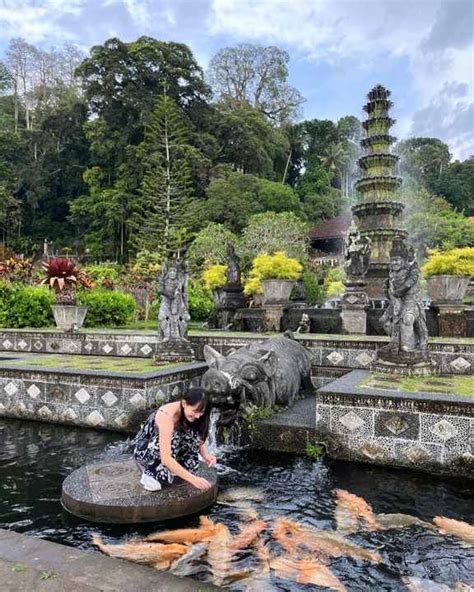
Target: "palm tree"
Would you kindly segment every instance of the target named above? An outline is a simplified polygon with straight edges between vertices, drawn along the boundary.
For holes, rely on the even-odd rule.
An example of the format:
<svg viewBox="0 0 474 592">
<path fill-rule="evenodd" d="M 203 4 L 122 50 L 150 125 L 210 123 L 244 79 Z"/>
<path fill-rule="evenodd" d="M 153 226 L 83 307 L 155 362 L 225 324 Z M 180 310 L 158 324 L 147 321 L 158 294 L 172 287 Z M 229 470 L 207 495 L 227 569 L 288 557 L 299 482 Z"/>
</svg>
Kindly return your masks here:
<svg viewBox="0 0 474 592">
<path fill-rule="evenodd" d="M 335 178 L 339 181 L 338 186 L 339 190 L 341 188 L 343 180 L 344 171 L 349 159 L 349 154 L 342 142 L 329 144 L 322 155 L 318 155 L 322 165 L 327 169 L 334 174 Z"/>
</svg>

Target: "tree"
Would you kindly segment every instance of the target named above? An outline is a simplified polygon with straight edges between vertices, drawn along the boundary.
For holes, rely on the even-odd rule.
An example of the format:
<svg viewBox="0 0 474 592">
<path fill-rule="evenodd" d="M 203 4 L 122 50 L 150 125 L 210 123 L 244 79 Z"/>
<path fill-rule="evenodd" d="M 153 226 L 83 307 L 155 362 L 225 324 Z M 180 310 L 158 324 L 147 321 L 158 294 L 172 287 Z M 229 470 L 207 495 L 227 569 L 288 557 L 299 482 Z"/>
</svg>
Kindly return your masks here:
<svg viewBox="0 0 474 592">
<path fill-rule="evenodd" d="M 249 264 L 254 257 L 263 252 L 271 254 L 277 251 L 283 251 L 290 257 L 302 260 L 306 255 L 308 244 L 308 226 L 292 212 L 266 212 L 252 216 L 243 232 L 241 242 L 241 251 L 245 259 L 245 263 Z"/>
<path fill-rule="evenodd" d="M 459 211 L 463 210 L 466 215 L 470 216 L 474 215 L 474 156 L 471 157 L 462 162 L 458 161 L 449 164 L 445 167 L 440 175 L 432 184 L 432 189 L 434 193 L 441 195 L 455 208 Z"/>
<path fill-rule="evenodd" d="M 206 265 L 210 265 L 225 264 L 227 260 L 227 242 L 232 242 L 236 247 L 239 241 L 238 237 L 222 224 L 214 223 L 210 223 L 198 233 L 191 244 L 187 252 L 187 259 L 189 263 L 191 272 L 200 273 Z"/>
<path fill-rule="evenodd" d="M 240 233 L 252 214 L 263 212 L 270 210 L 278 212 L 287 211 L 300 212 L 300 203 L 293 189 L 287 186 L 251 175 L 234 172 L 225 168 L 218 171 L 218 175 L 210 183 L 207 200 L 205 204 L 205 218 L 224 225 L 235 233 Z"/>
<path fill-rule="evenodd" d="M 400 170 L 403 175 L 407 175 L 424 187 L 429 191 L 433 191 L 436 182 L 450 162 L 451 156 L 449 152 L 449 147 L 440 140 L 435 138 L 416 137 L 401 141 L 395 146 L 395 151 L 400 157 Z"/>
<path fill-rule="evenodd" d="M 450 248 L 474 245 L 474 226 L 468 218 L 457 212 L 453 208 L 444 198 L 430 194 L 425 188 L 413 187 L 413 184 L 407 184 L 403 191 L 405 204 L 404 219 L 404 225 L 409 235 L 411 242 L 422 257 L 426 256 L 427 250 L 436 247 L 443 247 Z"/>
<path fill-rule="evenodd" d="M 228 47 L 220 50 L 212 59 L 209 66 L 209 78 L 215 94 L 219 98 L 230 98 L 238 102 L 246 102 L 257 109 L 273 122 L 280 125 L 295 118 L 304 99 L 297 90 L 287 84 L 289 55 L 285 51 L 273 46 L 266 47 L 248 44 L 242 44 L 235 47 Z"/>
<path fill-rule="evenodd" d="M 187 154 L 190 147 L 187 141 L 187 131 L 183 121 L 183 116 L 176 104 L 165 92 L 158 100 L 145 134 L 145 138 L 139 150 L 144 162 L 144 172 L 141 187 L 141 196 L 138 202 L 132 225 L 135 231 L 134 242 L 138 249 L 146 249 L 162 253 L 164 257 L 168 257 L 183 247 L 189 240 L 189 207 L 193 194 Z"/>
<path fill-rule="evenodd" d="M 312 224 L 317 224 L 323 221 L 337 216 L 347 206 L 347 201 L 341 198 L 340 191 L 331 186 L 332 173 L 321 165 L 317 163 L 312 163 L 300 178 L 297 187 L 297 192 L 303 205 L 302 209 L 307 220 Z"/>
</svg>

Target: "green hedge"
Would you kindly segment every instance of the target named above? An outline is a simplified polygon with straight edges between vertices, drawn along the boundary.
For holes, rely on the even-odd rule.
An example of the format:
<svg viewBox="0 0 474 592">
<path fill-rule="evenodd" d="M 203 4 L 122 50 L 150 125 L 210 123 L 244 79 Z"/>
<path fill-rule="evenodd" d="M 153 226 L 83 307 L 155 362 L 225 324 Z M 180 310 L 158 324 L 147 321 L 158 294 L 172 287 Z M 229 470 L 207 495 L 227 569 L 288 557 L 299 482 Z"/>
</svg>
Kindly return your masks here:
<svg viewBox="0 0 474 592">
<path fill-rule="evenodd" d="M 188 287 L 188 296 L 189 312 L 192 320 L 200 321 L 203 320 L 207 320 L 214 307 L 212 296 L 209 290 L 208 291 L 201 282 L 194 280 L 190 280 Z"/>
<path fill-rule="evenodd" d="M 18 283 L 11 283 L 2 281 L 0 284 L 0 326 L 11 328 L 37 328 L 54 326 L 54 321 L 51 306 L 55 301 L 54 294 L 45 287 L 40 287 L 25 285 Z"/>
<path fill-rule="evenodd" d="M 77 304 L 86 305 L 88 309 L 84 324 L 84 327 L 118 327 L 127 324 L 132 318 L 136 308 L 136 302 L 132 295 L 121 292 L 101 289 L 95 289 L 88 291 L 79 291 L 77 295 Z"/>
</svg>

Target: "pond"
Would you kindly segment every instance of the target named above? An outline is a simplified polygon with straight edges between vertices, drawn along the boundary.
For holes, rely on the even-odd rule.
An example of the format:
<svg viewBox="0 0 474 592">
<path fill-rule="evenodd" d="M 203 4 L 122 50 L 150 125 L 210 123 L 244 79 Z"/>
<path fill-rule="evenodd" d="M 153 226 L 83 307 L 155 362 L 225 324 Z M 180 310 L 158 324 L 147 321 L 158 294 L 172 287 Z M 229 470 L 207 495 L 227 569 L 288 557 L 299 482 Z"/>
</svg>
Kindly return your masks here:
<svg viewBox="0 0 474 592">
<path fill-rule="evenodd" d="M 217 504 L 208 511 L 211 518 L 228 526 L 232 533 L 236 533 L 250 506 L 258 516 L 269 523 L 282 516 L 300 523 L 327 530 L 335 530 L 335 489 L 342 489 L 365 499 L 376 513 L 403 513 L 428 521 L 439 515 L 473 523 L 474 482 L 433 477 L 417 472 L 324 460 L 314 461 L 304 458 L 242 450 L 228 449 L 220 457 L 220 489 L 225 491 L 235 487 L 258 487 L 263 495 L 250 503 L 226 505 Z M 73 470 L 88 462 L 121 454 L 126 448 L 122 434 L 17 420 L 0 419 L 0 464 L 1 470 L 0 527 L 84 549 L 92 549 L 91 536 L 98 533 L 106 543 L 118 543 L 130 537 L 165 529 L 196 526 L 199 520 L 196 516 L 164 523 L 141 526 L 117 526 L 92 524 L 73 517 L 63 510 L 59 501 L 62 480 Z M 330 570 L 349 591 L 392 591 L 416 589 L 407 587 L 407 582 L 429 581 L 448 586 L 419 588 L 439 591 L 453 588 L 456 582 L 474 585 L 474 549 L 456 538 L 417 525 L 402 529 L 359 532 L 346 536 L 351 542 L 380 554 L 384 562 L 375 565 L 345 555 L 331 560 Z M 321 589 L 311 585 L 298 584 L 272 575 L 272 589 L 292 591 Z M 243 551 L 237 559 L 241 569 L 254 565 L 250 552 Z M 204 563 L 193 575 L 200 581 L 210 581 L 210 571 Z M 246 590 L 243 581 L 231 585 L 232 590 Z"/>
</svg>

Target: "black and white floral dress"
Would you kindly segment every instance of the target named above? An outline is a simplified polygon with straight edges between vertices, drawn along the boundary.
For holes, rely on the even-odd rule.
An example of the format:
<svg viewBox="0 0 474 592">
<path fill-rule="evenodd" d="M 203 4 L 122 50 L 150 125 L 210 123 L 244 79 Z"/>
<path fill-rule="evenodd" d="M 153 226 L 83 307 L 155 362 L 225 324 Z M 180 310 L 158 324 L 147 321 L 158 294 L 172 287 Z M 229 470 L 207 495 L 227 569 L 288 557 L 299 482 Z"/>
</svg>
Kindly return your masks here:
<svg viewBox="0 0 474 592">
<path fill-rule="evenodd" d="M 147 419 L 135 438 L 134 452 L 134 456 L 137 462 L 145 474 L 151 476 L 163 485 L 172 483 L 175 476 L 169 469 L 162 464 L 159 446 L 159 433 L 155 420 L 157 412 L 161 412 L 166 414 L 166 411 L 159 409 L 153 412 Z M 171 456 L 181 465 L 193 474 L 196 474 L 199 466 L 199 453 L 200 439 L 198 434 L 191 430 L 176 430 L 172 432 L 171 447 Z"/>
</svg>

